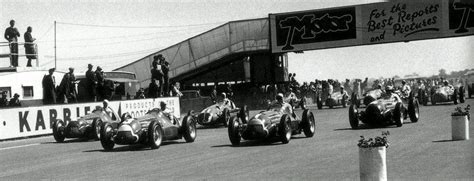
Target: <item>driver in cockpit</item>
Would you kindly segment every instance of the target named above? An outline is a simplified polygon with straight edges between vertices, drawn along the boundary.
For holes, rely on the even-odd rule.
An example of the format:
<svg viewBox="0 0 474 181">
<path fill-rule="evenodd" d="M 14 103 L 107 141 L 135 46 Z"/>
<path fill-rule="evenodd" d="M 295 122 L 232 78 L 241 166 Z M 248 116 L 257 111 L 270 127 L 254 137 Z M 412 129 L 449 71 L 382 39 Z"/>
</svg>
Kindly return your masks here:
<svg viewBox="0 0 474 181">
<path fill-rule="evenodd" d="M 283 98 L 284 97 L 282 93 L 280 93 L 276 95 L 276 99 L 270 106 L 268 110 L 272 109 L 276 111 L 278 111 L 282 113 L 292 115 L 293 113 L 293 111 L 292 106 L 284 101 Z"/>
<path fill-rule="evenodd" d="M 395 100 L 397 102 L 402 102 L 401 98 L 395 93 L 394 92 L 394 87 L 390 85 L 385 87 L 385 92 L 382 97 L 383 99 L 388 100 Z"/>
<path fill-rule="evenodd" d="M 168 108 L 166 103 L 162 101 L 160 103 L 160 109 L 164 116 L 168 117 L 172 122 L 172 123 L 176 125 L 178 122 L 177 118 L 175 118 L 172 114 L 172 113 L 171 109 Z"/>
</svg>

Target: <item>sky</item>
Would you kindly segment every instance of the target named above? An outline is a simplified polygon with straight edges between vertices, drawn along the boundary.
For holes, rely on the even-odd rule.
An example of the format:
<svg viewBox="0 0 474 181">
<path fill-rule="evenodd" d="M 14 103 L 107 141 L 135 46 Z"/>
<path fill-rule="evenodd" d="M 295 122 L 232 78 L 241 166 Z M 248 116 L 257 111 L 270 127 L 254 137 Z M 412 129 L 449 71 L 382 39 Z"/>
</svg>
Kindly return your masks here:
<svg viewBox="0 0 474 181">
<path fill-rule="evenodd" d="M 268 13 L 280 13 L 379 2 L 380 0 L 220 0 L 66 0 L 0 0 L 0 27 L 7 28 L 10 20 L 14 19 L 21 35 L 20 40 L 23 41 L 23 36 L 27 26 L 33 27 L 33 37 L 38 39 L 40 66 L 46 68 L 54 67 L 54 21 L 56 21 L 57 55 L 57 70 L 66 71 L 68 67 L 73 67 L 79 72 L 85 72 L 88 63 L 101 66 L 105 70 L 110 70 L 124 65 L 230 21 L 247 19 L 268 17 Z M 415 72 L 423 76 L 438 74 L 439 69 L 444 68 L 448 72 L 474 68 L 474 35 L 469 37 L 451 38 L 433 40 L 413 41 L 406 43 L 397 43 L 306 51 L 302 54 L 289 53 L 289 71 L 297 74 L 297 80 L 304 81 L 333 78 L 342 80 L 346 78 L 381 77 L 403 76 Z M 0 66 L 8 65 L 8 59 L 0 59 Z M 20 62 L 20 67 L 26 64 L 24 57 Z M 0 52 L 5 52 L 5 47 L 0 47 Z M 98 26 L 80 26 L 85 24 Z"/>
</svg>

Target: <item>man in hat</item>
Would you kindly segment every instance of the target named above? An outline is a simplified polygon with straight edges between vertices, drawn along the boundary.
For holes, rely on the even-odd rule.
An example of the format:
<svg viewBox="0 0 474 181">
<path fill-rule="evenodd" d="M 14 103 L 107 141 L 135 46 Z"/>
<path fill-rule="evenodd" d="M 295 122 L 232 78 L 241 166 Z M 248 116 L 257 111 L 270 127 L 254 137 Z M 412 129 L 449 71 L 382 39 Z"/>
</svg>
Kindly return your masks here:
<svg viewBox="0 0 474 181">
<path fill-rule="evenodd" d="M 69 70 L 69 72 L 64 75 L 60 85 L 61 92 L 63 95 L 64 103 L 73 102 L 77 103 L 77 95 L 76 86 L 75 88 L 76 81 L 74 73 L 74 68 L 70 67 Z"/>
<path fill-rule="evenodd" d="M 160 97 L 162 96 L 163 88 L 163 73 L 161 69 L 162 68 L 158 68 L 159 63 L 158 62 L 159 56 L 154 56 L 155 60 L 153 61 L 152 66 L 153 67 L 151 71 L 151 79 L 155 79 L 153 80 L 157 81 L 158 85 L 157 91 L 158 97 Z"/>
<path fill-rule="evenodd" d="M 32 37 L 31 33 L 32 31 L 32 27 L 30 26 L 27 27 L 27 32 L 24 33 L 25 45 L 24 44 L 25 49 L 25 53 L 28 60 L 27 65 L 27 67 L 31 67 L 31 60 L 33 59 L 37 59 L 35 47 L 34 45 L 36 45 L 33 43 L 36 39 Z"/>
<path fill-rule="evenodd" d="M 20 34 L 16 27 L 13 26 L 15 26 L 15 22 L 16 21 L 12 20 L 10 22 L 10 27 L 9 27 L 5 30 L 4 37 L 10 44 L 10 53 L 12 54 L 11 57 L 11 66 L 17 67 L 18 65 L 18 41 L 17 37 L 20 37 Z"/>
<path fill-rule="evenodd" d="M 160 67 L 161 65 L 161 69 L 163 73 L 163 88 L 164 94 L 165 96 L 169 96 L 169 86 L 170 88 L 169 81 L 169 62 L 166 61 L 164 57 L 160 54 L 158 55 L 159 63 Z"/>
<path fill-rule="evenodd" d="M 1 92 L 2 97 L 0 99 L 0 108 L 3 108 L 8 106 L 7 92 L 6 91 L 2 91 L 4 92 Z"/>
<path fill-rule="evenodd" d="M 99 100 L 105 99 L 105 95 L 104 80 L 105 77 L 104 72 L 103 72 L 101 67 L 99 66 L 97 66 L 95 73 L 95 74 L 97 81 L 97 96 Z"/>
<path fill-rule="evenodd" d="M 15 93 L 13 98 L 10 99 L 9 106 L 12 107 L 21 107 L 21 104 L 19 98 L 20 97 L 19 94 Z"/>
<path fill-rule="evenodd" d="M 92 64 L 88 64 L 88 70 L 87 70 L 85 75 L 86 77 L 86 85 L 89 95 L 89 99 L 94 102 L 97 101 L 97 91 L 96 93 L 97 85 L 97 80 L 95 72 L 92 70 L 93 66 Z"/>
<path fill-rule="evenodd" d="M 55 82 L 55 78 L 53 75 L 55 68 L 51 68 L 50 70 L 49 68 L 49 74 L 44 76 L 42 81 L 43 89 L 43 100 L 44 104 L 56 104 L 56 93 Z"/>
</svg>

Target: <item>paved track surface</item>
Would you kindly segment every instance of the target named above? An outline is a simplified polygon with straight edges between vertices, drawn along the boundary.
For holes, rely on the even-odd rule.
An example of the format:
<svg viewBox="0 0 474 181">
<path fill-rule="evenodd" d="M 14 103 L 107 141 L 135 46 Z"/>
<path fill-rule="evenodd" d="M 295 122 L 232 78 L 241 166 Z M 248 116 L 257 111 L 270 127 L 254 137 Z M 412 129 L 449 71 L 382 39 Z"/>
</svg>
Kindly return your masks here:
<svg viewBox="0 0 474 181">
<path fill-rule="evenodd" d="M 384 130 L 390 130 L 389 140 L 391 144 L 387 151 L 388 179 L 429 180 L 464 179 L 474 179 L 474 160 L 473 127 L 471 122 L 470 131 L 471 141 L 451 141 L 450 113 L 456 105 L 449 104 L 433 106 L 420 107 L 421 120 L 417 123 L 411 123 L 407 119 L 401 128 L 391 127 L 387 128 L 351 130 L 349 125 L 347 108 L 312 110 L 315 114 L 317 124 L 316 133 L 313 138 L 305 138 L 303 134 L 294 136 L 288 145 L 277 142 L 245 142 L 239 147 L 231 147 L 226 128 L 205 128 L 198 129 L 196 142 L 187 144 L 183 141 L 167 142 L 155 151 L 142 146 L 116 146 L 113 152 L 104 152 L 99 142 L 78 140 L 69 140 L 65 143 L 55 143 L 52 136 L 4 142 L 0 142 L 0 180 L 77 179 L 83 180 L 90 179 L 127 179 L 140 180 L 144 179 L 215 180 L 337 180 L 347 179 L 354 180 L 359 179 L 359 163 L 357 142 L 360 135 L 369 136 L 377 136 Z M 469 99 L 463 106 L 467 104 L 474 105 L 474 99 Z"/>
</svg>

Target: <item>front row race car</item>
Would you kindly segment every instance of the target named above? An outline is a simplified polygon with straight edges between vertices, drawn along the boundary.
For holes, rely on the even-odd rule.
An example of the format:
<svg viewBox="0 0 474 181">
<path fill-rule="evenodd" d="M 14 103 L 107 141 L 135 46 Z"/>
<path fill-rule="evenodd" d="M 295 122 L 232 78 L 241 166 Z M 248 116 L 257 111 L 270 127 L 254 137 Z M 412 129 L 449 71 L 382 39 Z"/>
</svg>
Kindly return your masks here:
<svg viewBox="0 0 474 181">
<path fill-rule="evenodd" d="M 400 128 L 403 124 L 403 122 L 409 115 L 411 122 L 417 122 L 419 119 L 419 105 L 418 100 L 411 93 L 407 100 L 397 101 L 392 97 L 386 98 L 382 97 L 369 103 L 364 111 L 359 111 L 356 104 L 352 104 L 349 108 L 349 119 L 350 125 L 352 129 L 359 129 L 359 121 L 373 127 L 382 127 L 391 125 L 395 125 Z M 409 104 L 406 107 L 405 104 Z"/>
<path fill-rule="evenodd" d="M 282 112 L 277 108 L 275 109 L 271 108 L 266 111 L 263 111 L 257 114 L 247 121 L 248 116 L 242 116 L 246 113 L 239 113 L 238 116 L 233 116 L 230 121 L 228 132 L 229 138 L 233 146 L 239 146 L 242 137 L 245 140 L 260 140 L 278 137 L 283 144 L 289 143 L 292 135 L 299 134 L 303 131 L 306 137 L 312 137 L 315 132 L 315 121 L 313 113 L 306 109 L 304 111 L 301 119 L 293 113 L 286 113 Z"/>
<path fill-rule="evenodd" d="M 54 139 L 58 142 L 63 142 L 67 138 L 82 138 L 100 140 L 100 129 L 103 122 L 120 122 L 120 117 L 116 113 L 112 111 L 110 115 L 105 112 L 102 107 L 97 107 L 92 113 L 79 118 L 78 120 L 74 120 L 65 122 L 62 120 L 58 119 L 54 121 L 52 126 Z"/>
<path fill-rule="evenodd" d="M 187 114 L 194 116 L 198 123 L 205 126 L 216 125 L 222 124 L 226 127 L 228 126 L 230 118 L 232 113 L 235 113 L 239 111 L 239 110 L 231 100 L 227 99 L 221 101 L 219 101 L 212 105 L 202 110 L 199 114 L 195 115 L 194 115 L 192 110 Z"/>
<path fill-rule="evenodd" d="M 196 135 L 196 124 L 192 116 L 186 115 L 181 123 L 169 113 L 166 113 L 160 109 L 156 108 L 147 112 L 144 116 L 137 118 L 131 118 L 130 116 L 126 116 L 120 123 L 115 123 L 105 122 L 102 126 L 100 140 L 102 145 L 105 150 L 112 150 L 115 144 L 122 145 L 143 144 L 151 147 L 151 149 L 158 149 L 162 143 L 162 141 L 171 140 L 176 140 L 184 138 L 186 142 L 194 142 Z"/>
</svg>

